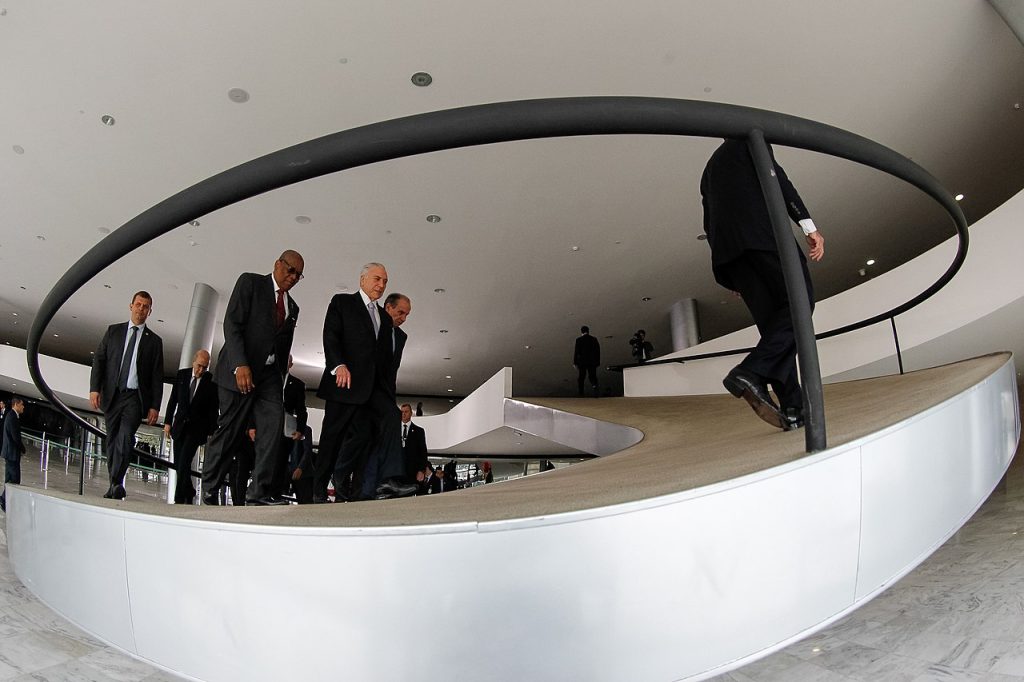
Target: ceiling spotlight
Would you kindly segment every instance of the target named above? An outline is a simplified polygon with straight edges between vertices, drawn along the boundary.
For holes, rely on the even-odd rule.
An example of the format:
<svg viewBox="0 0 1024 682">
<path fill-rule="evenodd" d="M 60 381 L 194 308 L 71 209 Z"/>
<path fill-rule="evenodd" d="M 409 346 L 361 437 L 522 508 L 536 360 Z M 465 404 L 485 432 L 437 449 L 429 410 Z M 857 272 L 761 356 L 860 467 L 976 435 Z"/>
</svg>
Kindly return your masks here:
<svg viewBox="0 0 1024 682">
<path fill-rule="evenodd" d="M 439 330 L 439 333 L 443 334 L 447 334 L 448 332 L 448 330 L 446 329 L 443 329 Z"/>
<path fill-rule="evenodd" d="M 12 312 L 13 317 L 14 316 L 18 316 L 19 314 L 16 312 Z"/>
<path fill-rule="evenodd" d="M 451 359 L 451 357 L 444 357 L 441 359 L 448 361 L 452 360 Z"/>
<path fill-rule="evenodd" d="M 450 388 L 449 389 L 448 387 L 447 392 L 453 392 L 454 389 Z"/>
<path fill-rule="evenodd" d="M 435 294 L 436 293 L 441 294 L 446 293 L 446 289 L 442 288 L 436 288 L 433 290 Z"/>
<path fill-rule="evenodd" d="M 348 58 L 342 57 L 343 58 L 339 58 L 339 63 L 343 64 L 347 64 L 348 62 Z"/>
<path fill-rule="evenodd" d="M 36 238 L 41 241 L 46 241 L 46 240 L 45 236 L 41 235 L 37 235 Z"/>
<path fill-rule="evenodd" d="M 25 150 L 21 145 L 16 144 L 12 146 L 12 150 L 17 154 L 24 154 Z"/>
<path fill-rule="evenodd" d="M 957 202 L 961 201 L 964 199 L 964 195 L 962 194 L 958 194 L 954 197 Z"/>
<path fill-rule="evenodd" d="M 455 402 L 454 399 L 449 399 L 448 403 L 453 403 Z"/>
<path fill-rule="evenodd" d="M 309 224 L 312 222 L 310 216 L 300 215 L 295 217 L 295 222 L 299 224 Z"/>
<path fill-rule="evenodd" d="M 578 252 L 580 249 L 580 247 L 575 245 L 571 247 L 571 250 L 574 252 Z"/>
<path fill-rule="evenodd" d="M 201 223 L 197 220 L 191 220 L 190 222 L 189 220 L 189 225 L 193 227 L 199 227 Z"/>
<path fill-rule="evenodd" d="M 236 103 L 246 103 L 250 98 L 249 93 L 243 89 L 239 88 L 233 88 L 228 91 L 228 96 L 230 100 Z"/>
<path fill-rule="evenodd" d="M 109 115 L 103 115 L 101 118 L 101 122 L 105 125 L 109 127 L 115 125 L 116 121 L 115 118 Z"/>
<path fill-rule="evenodd" d="M 157 322 L 162 323 L 163 323 L 166 321 L 162 319 L 158 319 Z"/>
<path fill-rule="evenodd" d="M 59 338 L 59 334 L 55 333 L 54 332 L 53 337 L 58 338 Z"/>
<path fill-rule="evenodd" d="M 652 298 L 650 297 L 644 296 L 646 297 L 642 297 L 641 301 L 644 302 L 648 302 L 652 300 Z"/>
<path fill-rule="evenodd" d="M 706 241 L 707 239 L 707 235 L 705 234 L 701 234 L 697 236 L 697 240 L 702 241 Z"/>
<path fill-rule="evenodd" d="M 875 264 L 875 259 L 869 259 L 866 261 L 866 265 L 871 266 Z"/>
<path fill-rule="evenodd" d="M 109 289 L 113 288 L 110 286 L 112 285 L 107 284 L 103 284 L 104 288 Z"/>
<path fill-rule="evenodd" d="M 440 216 L 435 214 L 431 214 L 426 217 L 427 222 L 434 224 L 438 223 L 442 220 Z"/>
<path fill-rule="evenodd" d="M 432 82 L 432 77 L 429 73 L 423 72 L 415 72 L 411 78 L 411 82 L 418 87 L 424 87 L 429 86 Z"/>
<path fill-rule="evenodd" d="M 452 379 L 452 375 L 446 375 L 445 378 L 448 379 Z"/>
<path fill-rule="evenodd" d="M 524 345 L 524 349 L 528 350 L 532 347 L 529 345 Z"/>
</svg>

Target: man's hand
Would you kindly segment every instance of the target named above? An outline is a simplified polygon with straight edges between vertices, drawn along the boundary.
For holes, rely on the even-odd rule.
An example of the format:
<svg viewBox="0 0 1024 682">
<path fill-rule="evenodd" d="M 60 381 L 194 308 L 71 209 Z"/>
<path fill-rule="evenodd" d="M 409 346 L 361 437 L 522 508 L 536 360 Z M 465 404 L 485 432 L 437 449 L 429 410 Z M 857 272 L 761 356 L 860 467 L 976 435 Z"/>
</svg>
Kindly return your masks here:
<svg viewBox="0 0 1024 682">
<path fill-rule="evenodd" d="M 822 260 L 824 253 L 824 238 L 819 230 L 811 233 L 805 236 L 809 249 L 809 256 L 811 260 L 816 262 Z"/>
<path fill-rule="evenodd" d="M 295 441 L 299 441 L 303 440 L 303 435 L 300 431 L 295 431 L 291 434 L 290 438 Z"/>
<path fill-rule="evenodd" d="M 248 394 L 253 390 L 254 386 L 252 378 L 252 371 L 250 367 L 242 365 L 235 370 L 236 383 L 239 391 L 243 394 Z"/>
<path fill-rule="evenodd" d="M 95 410 L 100 410 L 101 397 L 99 392 L 90 392 L 89 397 L 91 407 Z"/>
<path fill-rule="evenodd" d="M 335 375 L 336 377 L 336 386 L 339 388 L 351 388 L 351 374 L 345 365 L 339 365 L 336 369 Z"/>
<path fill-rule="evenodd" d="M 291 480 L 296 481 L 300 480 L 303 473 L 301 467 L 296 467 L 291 476 Z"/>
<path fill-rule="evenodd" d="M 171 425 L 169 424 L 165 424 L 163 428 L 164 433 L 169 436 L 171 432 Z"/>
<path fill-rule="evenodd" d="M 159 416 L 158 411 L 154 408 L 149 408 L 146 419 L 146 424 L 152 426 L 157 422 Z"/>
</svg>

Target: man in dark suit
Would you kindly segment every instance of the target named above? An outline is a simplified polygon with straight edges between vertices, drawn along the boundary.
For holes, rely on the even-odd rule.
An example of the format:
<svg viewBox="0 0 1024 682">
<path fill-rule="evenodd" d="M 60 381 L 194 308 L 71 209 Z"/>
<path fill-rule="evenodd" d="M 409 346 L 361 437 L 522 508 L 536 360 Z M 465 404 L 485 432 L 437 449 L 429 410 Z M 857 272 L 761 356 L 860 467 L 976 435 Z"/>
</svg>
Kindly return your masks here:
<svg viewBox="0 0 1024 682">
<path fill-rule="evenodd" d="M 417 473 L 423 471 L 428 465 L 428 455 L 424 429 L 411 421 L 413 411 L 410 404 L 406 403 L 401 406 L 401 437 L 403 456 L 407 481 L 414 483 L 417 479 Z"/>
<path fill-rule="evenodd" d="M 781 264 L 768 210 L 747 143 L 741 140 L 726 140 L 714 153 L 706 166 L 701 182 L 704 210 L 704 227 L 712 253 L 712 269 L 717 283 L 740 294 L 752 315 L 761 337 L 756 347 L 722 382 L 730 393 L 747 401 L 759 417 L 776 427 L 789 430 L 803 425 L 803 398 L 797 375 L 795 338 Z M 790 218 L 800 225 L 808 245 L 810 259 L 820 261 L 824 253 L 824 239 L 816 229 L 807 209 L 782 167 L 771 158 Z M 799 257 L 812 308 L 815 300 L 803 252 Z M 777 406 L 768 393 L 769 383 L 780 401 Z"/>
<path fill-rule="evenodd" d="M 273 494 L 278 497 L 283 497 L 288 491 L 291 475 L 289 462 L 296 443 L 302 440 L 308 416 L 306 405 L 305 383 L 289 373 L 293 365 L 293 358 L 289 354 L 288 363 L 289 372 L 286 376 L 283 394 L 283 403 L 285 423 L 280 441 L 278 458 L 275 467 L 273 487 Z"/>
<path fill-rule="evenodd" d="M 375 442 L 395 431 L 383 428 L 389 419 L 397 421 L 398 411 L 395 404 L 394 369 L 395 342 L 392 319 L 376 303 L 384 293 L 388 279 L 386 268 L 378 263 L 369 263 L 361 270 L 358 293 L 334 295 L 326 313 L 323 332 L 323 343 L 326 362 L 317 395 L 325 401 L 325 411 L 319 449 L 315 464 L 314 498 L 317 503 L 326 501 L 327 485 L 333 473 L 336 490 L 340 490 L 359 462 L 365 461 Z M 384 460 L 379 462 L 378 475 L 384 480 L 378 493 L 412 494 L 416 487 L 400 482 L 403 472 L 400 444 L 382 443 Z M 354 419 L 361 421 L 359 428 L 352 429 L 343 449 L 342 442 Z"/>
<path fill-rule="evenodd" d="M 434 476 L 430 479 L 429 486 L 429 494 L 437 494 L 457 489 L 457 482 L 454 476 L 448 474 L 446 470 L 439 466 L 434 469 Z"/>
<path fill-rule="evenodd" d="M 578 368 L 578 397 L 584 397 L 584 382 L 585 376 L 589 378 L 595 398 L 599 396 L 599 391 L 596 371 L 600 363 L 600 343 L 596 338 L 590 335 L 589 327 L 584 325 L 581 329 L 581 334 L 575 341 L 573 364 Z"/>
<path fill-rule="evenodd" d="M 144 290 L 134 294 L 130 307 L 130 322 L 112 325 L 108 328 L 94 356 L 90 381 L 90 403 L 94 409 L 103 411 L 107 432 L 106 447 L 110 487 L 103 497 L 122 500 L 126 495 L 123 480 L 129 466 L 135 432 L 143 418 L 149 426 L 157 422 L 163 389 L 163 351 L 161 338 L 149 329 L 145 323 L 152 311 L 152 297 Z"/>
<path fill-rule="evenodd" d="M 24 404 L 21 398 L 12 397 L 11 406 L 5 413 L 3 421 L 2 434 L 2 445 L 0 451 L 5 462 L 5 485 L 9 483 L 17 485 L 21 484 L 21 459 L 26 450 L 21 436 L 20 417 L 24 409 Z M 6 511 L 6 489 L 0 495 L 0 510 Z"/>
<path fill-rule="evenodd" d="M 283 427 L 283 383 L 299 308 L 288 293 L 303 277 L 304 260 L 299 253 L 288 249 L 276 260 L 271 274 L 243 273 L 237 280 L 225 313 L 224 324 L 225 341 L 219 356 L 214 378 L 218 388 L 220 414 L 216 430 L 207 448 L 202 483 L 204 504 L 217 504 L 219 491 L 231 467 L 235 448 L 250 425 L 256 428 L 255 457 L 251 482 L 246 493 L 246 503 L 261 505 L 286 503 L 272 496 L 271 486 Z"/>
<path fill-rule="evenodd" d="M 217 389 L 208 370 L 210 363 L 210 353 L 202 348 L 195 353 L 191 367 L 179 369 L 170 396 L 164 420 L 164 432 L 173 439 L 174 451 L 174 462 L 177 480 L 174 498 L 175 504 L 191 504 L 195 496 L 195 490 L 191 477 L 191 467 L 197 448 L 205 443 L 216 427 L 218 412 L 218 402 Z"/>
</svg>

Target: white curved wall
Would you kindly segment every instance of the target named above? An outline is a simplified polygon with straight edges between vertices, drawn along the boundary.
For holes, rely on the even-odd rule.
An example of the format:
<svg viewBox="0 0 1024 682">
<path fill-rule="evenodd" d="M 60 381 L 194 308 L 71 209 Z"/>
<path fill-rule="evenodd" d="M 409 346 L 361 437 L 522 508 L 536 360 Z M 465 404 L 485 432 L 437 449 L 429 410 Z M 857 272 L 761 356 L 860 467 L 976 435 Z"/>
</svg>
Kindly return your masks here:
<svg viewBox="0 0 1024 682">
<path fill-rule="evenodd" d="M 345 679 L 372 680 L 697 680 L 773 650 L 841 616 L 912 568 L 960 526 L 987 496 L 1009 465 L 1020 431 L 1012 361 L 997 373 L 949 401 L 872 436 L 759 473 L 699 489 L 638 502 L 542 518 L 390 528 L 259 527 L 150 516 L 50 497 L 23 487 L 8 492 L 8 551 L 17 576 L 42 600 L 100 638 L 152 663 L 204 680 Z M 460 659 L 404 656 L 436 637 L 475 645 L 482 654 Z M 515 653 L 503 655 L 493 643 L 515 641 Z"/>
<path fill-rule="evenodd" d="M 1020 254 L 1024 253 L 1024 190 L 970 227 L 969 255 L 957 276 L 932 298 L 896 319 L 905 368 L 916 369 L 1002 350 L 1012 350 L 1024 357 L 1024 332 L 1015 313 L 1000 314 L 1001 310 L 1016 311 L 1024 305 L 1024 269 L 1020 265 Z M 915 259 L 847 291 L 818 303 L 813 317 L 816 331 L 826 331 L 875 315 L 922 292 L 948 268 L 956 252 L 956 239 L 950 239 Z M 899 372 L 891 328 L 887 321 L 869 328 L 821 341 L 818 346 L 822 378 L 835 380 Z M 626 396 L 705 394 L 725 392 L 720 380 L 743 356 L 731 356 L 680 364 L 658 365 L 625 370 L 624 379 Z M 678 357 L 753 346 L 758 337 L 754 326 L 658 359 Z M 993 327 L 993 317 L 1005 322 Z M 927 352 L 915 352 L 927 345 Z"/>
</svg>

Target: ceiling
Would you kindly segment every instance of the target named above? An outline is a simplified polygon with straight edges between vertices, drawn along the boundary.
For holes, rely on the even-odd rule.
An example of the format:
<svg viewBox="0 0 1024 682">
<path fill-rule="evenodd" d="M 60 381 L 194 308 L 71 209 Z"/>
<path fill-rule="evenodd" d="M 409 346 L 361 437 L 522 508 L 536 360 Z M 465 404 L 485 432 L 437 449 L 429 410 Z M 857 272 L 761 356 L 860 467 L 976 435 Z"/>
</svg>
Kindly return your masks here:
<svg viewBox="0 0 1024 682">
<path fill-rule="evenodd" d="M 388 3 L 323 0 L 297 3 L 241 2 L 7 0 L 0 12 L 0 266 L 0 341 L 23 346 L 36 308 L 63 271 L 107 233 L 159 201 L 222 170 L 278 149 L 333 132 L 396 117 L 473 104 L 542 97 L 628 95 L 719 101 L 785 112 L 848 129 L 909 155 L 955 193 L 972 223 L 1024 186 L 1024 47 L 984 0 L 868 0 L 828 4 L 818 0 L 577 2 L 464 0 Z M 400 393 L 444 398 L 466 395 L 503 366 L 515 368 L 515 395 L 569 395 L 575 390 L 571 343 L 584 323 L 602 340 L 604 364 L 629 362 L 627 339 L 642 326 L 660 354 L 671 350 L 667 310 L 678 299 L 696 298 L 704 339 L 750 324 L 746 310 L 713 282 L 702 232 L 698 178 L 717 141 L 697 138 L 613 136 L 525 141 L 435 153 L 358 168 L 266 194 L 202 217 L 119 260 L 72 298 L 48 328 L 43 353 L 87 363 L 106 325 L 126 319 L 132 292 L 144 288 L 154 295 L 152 326 L 164 339 L 168 371 L 177 363 L 194 283 L 203 281 L 221 292 L 220 312 L 240 271 L 268 272 L 283 248 L 304 254 L 306 278 L 292 291 L 301 311 L 295 342 L 296 373 L 310 384 L 320 377 L 322 316 L 333 293 L 356 289 L 360 265 L 374 260 L 387 264 L 391 290 L 410 295 L 409 340 L 399 378 Z M 777 153 L 827 239 L 826 260 L 812 269 L 819 300 L 892 267 L 953 234 L 952 226 L 932 201 L 896 180 L 842 160 L 781 148 Z M 432 74 L 428 88 L 411 83 L 415 72 Z M 619 375 L 603 373 L 607 387 L 622 386 Z M 244 104 L 228 96 L 234 87 L 249 94 Z"/>
</svg>

